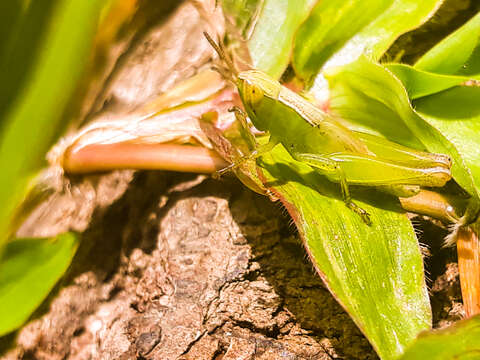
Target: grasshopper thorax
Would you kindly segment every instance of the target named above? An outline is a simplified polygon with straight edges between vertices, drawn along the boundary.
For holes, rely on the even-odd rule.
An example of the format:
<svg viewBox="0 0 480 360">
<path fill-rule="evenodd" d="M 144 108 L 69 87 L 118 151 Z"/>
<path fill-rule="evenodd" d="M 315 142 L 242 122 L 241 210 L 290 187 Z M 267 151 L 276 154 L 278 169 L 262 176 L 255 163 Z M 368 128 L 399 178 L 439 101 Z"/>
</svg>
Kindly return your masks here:
<svg viewBox="0 0 480 360">
<path fill-rule="evenodd" d="M 237 79 L 237 86 L 240 91 L 244 90 L 245 92 L 249 91 L 250 92 L 257 91 L 259 92 L 254 96 L 259 98 L 259 94 L 266 96 L 273 99 L 277 99 L 281 88 L 280 84 L 275 80 L 262 71 L 256 70 L 248 70 L 242 72 L 238 74 Z"/>
</svg>

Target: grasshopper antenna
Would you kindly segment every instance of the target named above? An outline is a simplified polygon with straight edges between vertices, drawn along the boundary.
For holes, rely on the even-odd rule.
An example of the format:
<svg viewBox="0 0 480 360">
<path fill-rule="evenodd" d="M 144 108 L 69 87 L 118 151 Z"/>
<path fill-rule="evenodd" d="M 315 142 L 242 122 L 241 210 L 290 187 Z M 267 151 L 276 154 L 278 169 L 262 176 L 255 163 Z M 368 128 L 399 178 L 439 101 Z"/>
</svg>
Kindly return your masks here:
<svg viewBox="0 0 480 360">
<path fill-rule="evenodd" d="M 232 60 L 225 50 L 221 42 L 216 43 L 207 32 L 203 32 L 204 36 L 217 53 L 226 66 L 226 68 L 222 67 L 221 68 L 217 67 L 213 68 L 217 71 L 224 77 L 233 82 L 235 82 L 236 77 L 238 73 L 236 70 Z"/>
</svg>

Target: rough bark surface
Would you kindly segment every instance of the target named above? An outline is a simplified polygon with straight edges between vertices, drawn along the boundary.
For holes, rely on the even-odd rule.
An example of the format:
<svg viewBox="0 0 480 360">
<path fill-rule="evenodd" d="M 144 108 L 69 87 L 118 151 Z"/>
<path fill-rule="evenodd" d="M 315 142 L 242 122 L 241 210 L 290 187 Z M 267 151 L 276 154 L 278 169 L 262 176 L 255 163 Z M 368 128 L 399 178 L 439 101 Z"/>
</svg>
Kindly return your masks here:
<svg viewBox="0 0 480 360">
<path fill-rule="evenodd" d="M 301 244 L 279 206 L 245 189 L 235 181 L 218 182 L 200 177 L 168 173 L 138 173 L 126 192 L 111 205 L 97 212 L 92 223 L 84 233 L 81 247 L 65 280 L 34 320 L 19 333 L 16 348 L 6 355 L 4 359 L 220 359 L 326 359 L 335 358 L 372 359 L 376 356 L 367 341 L 325 288 L 306 258 Z"/>
</svg>

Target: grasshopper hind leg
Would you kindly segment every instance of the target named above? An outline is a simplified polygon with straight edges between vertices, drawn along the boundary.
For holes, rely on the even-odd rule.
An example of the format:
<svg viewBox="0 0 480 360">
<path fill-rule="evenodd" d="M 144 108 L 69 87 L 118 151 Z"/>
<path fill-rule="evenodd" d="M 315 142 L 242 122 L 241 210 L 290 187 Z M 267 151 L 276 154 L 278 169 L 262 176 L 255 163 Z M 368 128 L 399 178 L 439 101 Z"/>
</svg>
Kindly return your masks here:
<svg viewBox="0 0 480 360">
<path fill-rule="evenodd" d="M 359 215 L 365 224 L 369 225 L 373 224 L 371 222 L 370 215 L 368 212 L 356 204 L 350 199 L 352 198 L 344 198 L 344 201 L 348 208 Z"/>
<path fill-rule="evenodd" d="M 343 200 L 348 208 L 360 216 L 364 223 L 371 226 L 370 214 L 365 210 L 353 202 L 349 189 L 347 180 L 344 172 L 340 164 L 334 160 L 316 154 L 302 153 L 292 153 L 292 156 L 297 160 L 305 163 L 315 168 L 316 170 L 325 175 L 334 175 L 338 180 L 341 186 Z"/>
<path fill-rule="evenodd" d="M 358 214 L 367 225 L 371 225 L 370 214 L 365 210 L 353 202 L 350 193 L 344 172 L 338 164 L 335 164 L 337 174 L 338 174 L 340 179 L 340 183 L 342 190 L 343 199 L 348 208 Z"/>
</svg>

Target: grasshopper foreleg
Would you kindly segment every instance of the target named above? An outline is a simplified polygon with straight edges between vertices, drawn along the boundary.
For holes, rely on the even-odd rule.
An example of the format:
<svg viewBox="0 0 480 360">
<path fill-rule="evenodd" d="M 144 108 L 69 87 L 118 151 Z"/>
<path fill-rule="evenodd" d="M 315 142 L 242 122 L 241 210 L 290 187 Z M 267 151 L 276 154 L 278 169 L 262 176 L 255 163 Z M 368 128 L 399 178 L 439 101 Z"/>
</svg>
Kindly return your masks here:
<svg viewBox="0 0 480 360">
<path fill-rule="evenodd" d="M 279 142 L 275 140 L 271 136 L 268 143 L 260 146 L 256 145 L 254 138 L 252 136 L 252 140 L 255 144 L 256 148 L 248 154 L 240 157 L 233 162 L 225 168 L 219 170 L 212 174 L 212 177 L 216 179 L 220 178 L 223 174 L 236 169 L 247 161 L 255 159 L 260 156 L 272 150 Z M 241 108 L 237 107 L 234 107 L 228 110 L 233 113 L 234 111 L 236 119 L 240 122 L 242 127 L 250 134 L 248 127 L 247 116 L 245 112 Z"/>
<path fill-rule="evenodd" d="M 350 193 L 347 180 L 344 172 L 340 164 L 334 160 L 316 154 L 300 153 L 292 153 L 292 156 L 297 160 L 305 163 L 313 167 L 320 172 L 326 175 L 335 175 L 339 180 L 341 187 L 343 199 L 348 208 L 358 214 L 367 225 L 371 225 L 370 214 L 353 202 Z"/>
<path fill-rule="evenodd" d="M 216 179 L 220 178 L 224 174 L 229 171 L 236 169 L 247 161 L 255 159 L 260 156 L 272 150 L 279 142 L 274 141 L 273 142 L 271 138 L 268 143 L 263 145 L 259 146 L 249 154 L 245 156 L 240 157 L 234 162 L 224 168 L 219 170 L 212 174 L 212 177 Z"/>
<path fill-rule="evenodd" d="M 233 107 L 228 109 L 228 112 L 233 112 L 235 115 L 236 120 L 240 122 L 242 127 L 246 130 L 248 130 L 247 114 L 239 107 L 237 106 L 233 106 Z"/>
</svg>

